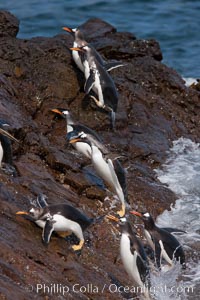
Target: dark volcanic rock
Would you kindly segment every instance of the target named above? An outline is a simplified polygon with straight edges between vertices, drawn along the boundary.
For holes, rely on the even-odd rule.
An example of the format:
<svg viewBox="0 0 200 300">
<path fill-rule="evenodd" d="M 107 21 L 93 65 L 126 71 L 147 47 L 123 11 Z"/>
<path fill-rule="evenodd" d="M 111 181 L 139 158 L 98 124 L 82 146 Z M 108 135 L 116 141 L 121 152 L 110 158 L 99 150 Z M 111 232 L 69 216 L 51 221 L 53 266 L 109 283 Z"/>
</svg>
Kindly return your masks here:
<svg viewBox="0 0 200 300">
<path fill-rule="evenodd" d="M 19 22 L 17 18 L 10 13 L 5 11 L 0 10 L 0 37 L 4 36 L 11 37 L 16 37 L 17 34 L 19 30 Z"/>
<path fill-rule="evenodd" d="M 34 38 L 29 40 L 17 39 L 18 21 L 10 13 L 0 12 L 0 118 L 10 122 L 10 132 L 20 140 L 20 144 L 13 144 L 14 163 L 17 173 L 15 177 L 0 170 L 0 217 L 1 221 L 0 238 L 1 257 L 0 262 L 0 299 L 54 299 L 58 294 L 49 294 L 43 290 L 37 291 L 37 284 L 58 284 L 69 287 L 69 293 L 64 297 L 60 291 L 60 299 L 122 299 L 119 293 L 112 294 L 109 290 L 109 286 L 113 281 L 127 285 L 132 285 L 126 274 L 120 261 L 116 262 L 119 249 L 119 237 L 114 226 L 104 219 L 89 228 L 85 234 L 86 243 L 80 256 L 72 252 L 70 243 L 55 234 L 47 249 L 41 242 L 41 229 L 24 219 L 15 216 L 16 210 L 29 209 L 39 193 L 47 194 L 49 203 L 69 203 L 79 208 L 89 216 L 94 217 L 116 212 L 115 203 L 104 199 L 107 193 L 88 181 L 83 169 L 90 163 L 72 148 L 65 145 L 65 120 L 56 120 L 50 109 L 57 107 L 65 107 L 81 122 L 98 131 L 111 150 L 118 154 L 123 165 L 127 170 L 128 190 L 131 207 L 135 209 L 149 210 L 155 217 L 175 201 L 175 195 L 157 181 L 154 171 L 164 160 L 172 141 L 182 136 L 199 140 L 199 91 L 185 86 L 181 77 L 172 69 L 161 63 L 162 55 L 158 42 L 151 40 L 140 40 L 130 33 L 120 33 L 112 26 L 98 19 L 89 20 L 82 27 L 88 41 L 92 43 L 106 59 L 118 59 L 126 65 L 111 72 L 120 96 L 116 122 L 116 132 L 110 131 L 108 117 L 87 103 L 83 90 L 84 77 L 72 61 L 69 48 L 72 44 L 72 37 L 66 33 L 50 38 Z M 89 283 L 99 288 L 99 293 L 95 293 L 88 287 L 85 292 L 74 293 L 72 288 L 76 284 L 87 287 Z M 102 295 L 101 291 L 105 283 L 106 287 Z"/>
</svg>

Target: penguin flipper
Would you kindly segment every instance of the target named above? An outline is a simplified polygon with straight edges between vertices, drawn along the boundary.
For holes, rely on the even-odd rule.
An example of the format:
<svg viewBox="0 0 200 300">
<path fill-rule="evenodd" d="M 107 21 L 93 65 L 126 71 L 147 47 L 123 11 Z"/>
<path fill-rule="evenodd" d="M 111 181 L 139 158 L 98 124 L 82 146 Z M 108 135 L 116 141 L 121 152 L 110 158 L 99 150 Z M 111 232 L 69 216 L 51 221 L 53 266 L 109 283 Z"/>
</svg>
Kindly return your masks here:
<svg viewBox="0 0 200 300">
<path fill-rule="evenodd" d="M 122 217 L 125 215 L 125 207 L 126 209 L 125 203 L 125 199 L 123 190 L 121 186 L 120 187 L 120 183 L 116 174 L 115 171 L 112 160 L 110 159 L 107 160 L 107 161 L 111 174 L 114 185 L 114 188 L 116 193 L 118 197 L 121 202 L 122 206 L 122 208 L 121 210 L 117 212 L 121 218 Z"/>
<path fill-rule="evenodd" d="M 50 240 L 51 236 L 51 235 L 54 230 L 53 222 L 51 220 L 47 220 L 45 224 L 44 230 L 43 228 L 42 238 L 45 244 L 48 244 Z"/>
<path fill-rule="evenodd" d="M 85 83 L 84 90 L 86 94 L 90 94 L 89 93 L 93 86 L 95 82 L 95 76 L 94 72 L 91 71 L 89 76 L 86 82 Z"/>
<path fill-rule="evenodd" d="M 162 229 L 167 231 L 172 234 L 175 233 L 183 234 L 187 232 L 186 231 L 176 228 L 167 227 L 163 227 Z"/>
<path fill-rule="evenodd" d="M 137 255 L 136 262 L 140 276 L 141 280 L 144 284 L 148 282 L 149 280 L 149 269 L 147 264 L 143 261 L 139 255 Z"/>
<path fill-rule="evenodd" d="M 114 69 L 119 67 L 123 67 L 125 65 L 120 62 L 107 62 L 104 64 L 104 68 L 109 72 Z"/>
<path fill-rule="evenodd" d="M 111 159 L 108 159 L 107 161 L 109 168 L 111 172 L 112 177 L 114 184 L 115 187 L 120 189 L 121 188 L 119 183 L 118 178 L 116 174 L 115 169 L 113 163 Z"/>
<path fill-rule="evenodd" d="M 113 164 L 115 171 L 116 174 L 121 187 L 123 191 L 126 202 L 130 204 L 130 202 L 128 200 L 127 182 L 126 179 L 126 172 L 122 166 L 119 160 L 118 159 L 114 159 L 113 162 Z"/>
<path fill-rule="evenodd" d="M 158 241 L 156 241 L 155 244 L 155 258 L 156 264 L 159 270 L 161 267 L 161 249 L 160 245 Z"/>
<path fill-rule="evenodd" d="M 44 208 L 44 207 L 48 206 L 47 201 L 46 203 L 47 196 L 44 194 L 40 193 L 38 196 L 36 202 L 37 200 L 37 204 L 40 208 Z"/>
</svg>

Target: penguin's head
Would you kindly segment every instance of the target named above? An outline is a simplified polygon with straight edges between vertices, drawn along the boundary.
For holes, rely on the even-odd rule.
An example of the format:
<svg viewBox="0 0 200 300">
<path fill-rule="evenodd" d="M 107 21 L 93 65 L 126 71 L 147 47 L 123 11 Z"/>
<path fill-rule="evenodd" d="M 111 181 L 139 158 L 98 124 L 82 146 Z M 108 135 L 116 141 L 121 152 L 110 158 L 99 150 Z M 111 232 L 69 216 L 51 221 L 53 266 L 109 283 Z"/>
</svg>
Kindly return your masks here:
<svg viewBox="0 0 200 300">
<path fill-rule="evenodd" d="M 15 213 L 18 215 L 24 215 L 29 217 L 33 220 L 38 220 L 42 214 L 43 213 L 43 209 L 41 208 L 36 208 L 35 207 L 31 208 L 28 212 L 26 211 L 19 211 Z"/>
<path fill-rule="evenodd" d="M 43 210 L 40 209 L 42 208 L 31 208 L 29 211 L 29 215 L 34 219 L 36 220 L 40 218 L 41 215 Z"/>
<path fill-rule="evenodd" d="M 0 128 L 9 127 L 10 125 L 5 121 L 1 119 L 0 120 Z"/>
<path fill-rule="evenodd" d="M 61 108 L 53 108 L 55 109 L 51 109 L 51 112 L 55 113 L 56 117 L 67 118 L 65 117 L 69 115 L 69 111 L 67 109 Z"/>
<path fill-rule="evenodd" d="M 72 35 L 75 36 L 75 34 L 78 29 L 79 28 L 62 27 L 62 29 L 68 32 Z"/>
<path fill-rule="evenodd" d="M 0 136 L 2 136 L 14 141 L 18 143 L 19 143 L 19 142 L 15 137 L 5 130 L 4 129 L 4 128 L 9 126 L 10 125 L 3 120 L 0 120 Z"/>
<path fill-rule="evenodd" d="M 135 211 L 130 211 L 130 214 L 132 214 L 136 216 L 140 216 L 138 217 L 142 218 L 143 222 L 144 222 L 145 228 L 152 228 L 155 224 L 153 219 L 150 213 L 148 212 L 141 212 L 143 213 Z"/>
<path fill-rule="evenodd" d="M 70 33 L 76 40 L 79 39 L 79 40 L 84 42 L 85 40 L 83 32 L 79 29 L 81 28 L 76 27 L 78 28 L 63 27 L 62 29 Z"/>
<path fill-rule="evenodd" d="M 127 218 L 126 217 L 122 217 L 118 219 L 120 221 L 118 221 L 121 226 L 122 226 L 127 222 Z"/>
<path fill-rule="evenodd" d="M 126 222 L 128 222 L 126 217 L 117 218 L 117 217 L 110 215 L 109 216 L 108 214 L 107 219 L 114 221 L 120 225 L 120 227 L 122 227 L 128 223 Z"/>
<path fill-rule="evenodd" d="M 79 132 L 76 130 L 72 130 L 74 131 L 70 131 L 66 136 L 67 141 L 71 144 L 78 142 L 88 143 L 90 146 L 90 143 L 87 137 L 87 134 L 84 132 L 83 131 Z"/>
<path fill-rule="evenodd" d="M 106 217 L 110 220 L 117 222 L 117 223 L 120 227 L 121 232 L 125 234 L 129 234 L 130 231 L 132 231 L 131 226 L 129 222 L 126 217 L 117 218 L 117 217 L 110 215 L 109 215 Z"/>
</svg>

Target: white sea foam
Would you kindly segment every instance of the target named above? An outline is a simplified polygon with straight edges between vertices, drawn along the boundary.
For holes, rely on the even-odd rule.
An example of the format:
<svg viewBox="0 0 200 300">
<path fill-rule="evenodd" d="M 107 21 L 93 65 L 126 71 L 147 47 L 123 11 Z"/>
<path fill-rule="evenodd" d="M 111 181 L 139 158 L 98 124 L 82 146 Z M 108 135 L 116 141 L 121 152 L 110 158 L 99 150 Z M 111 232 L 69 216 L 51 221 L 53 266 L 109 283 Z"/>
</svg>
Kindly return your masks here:
<svg viewBox="0 0 200 300">
<path fill-rule="evenodd" d="M 173 206 L 172 204 L 170 210 L 165 210 L 156 220 L 157 225 L 161 227 L 176 227 L 187 232 L 184 234 L 177 234 L 176 236 L 182 245 L 185 251 L 187 259 L 187 269 L 182 273 L 179 269 L 179 272 L 171 272 L 169 277 L 166 272 L 166 278 L 161 276 L 162 284 L 169 284 L 170 276 L 177 284 L 179 275 L 184 279 L 178 284 L 181 284 L 184 292 L 179 295 L 171 295 L 167 293 L 166 297 L 157 299 L 193 299 L 199 299 L 198 291 L 200 279 L 200 260 L 198 252 L 198 245 L 200 241 L 200 190 L 200 144 L 192 142 L 191 140 L 185 138 L 181 138 L 176 141 L 174 141 L 173 146 L 168 154 L 168 158 L 163 166 L 155 171 L 161 183 L 166 184 L 179 198 Z M 153 284 L 159 283 L 157 278 L 154 278 L 155 283 Z"/>
<path fill-rule="evenodd" d="M 185 80 L 185 85 L 188 87 L 192 85 L 193 84 L 197 84 L 198 82 L 195 78 L 189 77 L 190 78 L 185 78 L 183 77 L 184 82 Z"/>
</svg>

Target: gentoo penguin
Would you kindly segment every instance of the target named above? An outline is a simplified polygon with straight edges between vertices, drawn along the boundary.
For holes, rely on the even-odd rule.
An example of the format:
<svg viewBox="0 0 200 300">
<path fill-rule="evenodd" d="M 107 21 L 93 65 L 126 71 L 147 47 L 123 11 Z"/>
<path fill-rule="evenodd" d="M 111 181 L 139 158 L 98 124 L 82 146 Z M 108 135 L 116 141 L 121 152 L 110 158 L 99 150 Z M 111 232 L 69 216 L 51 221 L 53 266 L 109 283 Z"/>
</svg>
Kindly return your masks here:
<svg viewBox="0 0 200 300">
<path fill-rule="evenodd" d="M 68 138 L 70 135 L 69 133 L 75 130 L 77 132 L 81 132 L 83 131 L 91 136 L 94 136 L 95 140 L 101 142 L 101 138 L 99 136 L 95 131 L 84 125 L 76 122 L 72 119 L 70 114 L 68 110 L 63 109 L 59 108 L 58 108 L 51 110 L 51 111 L 64 117 L 65 119 L 66 117 L 67 129 Z M 74 148 L 85 156 L 90 159 L 91 157 L 91 148 L 85 143 L 80 142 L 82 141 L 78 141 L 73 143 Z"/>
<path fill-rule="evenodd" d="M 138 216 L 143 219 L 144 225 L 144 232 L 148 243 L 155 253 L 155 258 L 157 266 L 160 270 L 161 266 L 161 261 L 162 257 L 170 266 L 173 266 L 173 261 L 175 260 L 179 261 L 183 268 L 185 268 L 185 257 L 184 252 L 182 247 L 178 241 L 169 231 L 162 228 L 159 228 L 155 223 L 152 217 L 148 212 L 144 213 L 142 213 L 135 211 L 130 211 L 131 214 Z"/>
<path fill-rule="evenodd" d="M 85 143 L 87 146 L 90 152 L 92 164 L 98 176 L 100 176 L 104 181 L 118 197 L 122 205 L 122 209 L 118 213 L 121 217 L 125 215 L 126 202 L 128 201 L 126 181 L 126 176 L 125 171 L 117 158 L 113 159 L 109 158 L 109 152 L 107 148 L 103 144 L 98 141 L 92 136 L 83 132 L 72 131 L 67 135 L 67 139 L 71 144 L 79 142 Z"/>
<path fill-rule="evenodd" d="M 69 49 L 85 53 L 87 59 L 83 62 L 85 69 L 85 76 L 86 80 L 84 88 L 86 94 L 89 94 L 91 90 L 95 93 L 95 96 L 92 95 L 90 96 L 94 101 L 98 107 L 110 113 L 111 121 L 111 125 L 113 129 L 115 126 L 115 114 L 117 110 L 118 100 L 118 95 L 116 87 L 112 78 L 103 66 L 101 65 L 93 54 L 89 46 L 79 47 L 71 48 Z"/>
<path fill-rule="evenodd" d="M 19 211 L 15 214 L 20 215 L 27 215 L 28 219 L 36 223 L 39 227 L 43 228 L 42 238 L 44 243 L 48 244 L 50 240 L 52 232 L 55 231 L 62 236 L 67 235 L 73 233 L 78 237 L 80 241 L 78 245 L 73 245 L 72 247 L 74 251 L 80 250 L 83 246 L 84 242 L 83 232 L 87 227 L 93 223 L 93 219 L 89 218 L 73 206 L 66 204 L 61 204 L 49 205 L 42 207 L 41 203 L 39 208 L 32 207 L 29 212 L 23 211 Z"/>
<path fill-rule="evenodd" d="M 117 68 L 123 66 L 123 64 L 119 62 L 105 62 L 104 60 L 96 49 L 90 44 L 86 41 L 83 34 L 80 29 L 81 28 L 74 28 L 74 29 L 67 27 L 63 27 L 63 31 L 64 30 L 68 32 L 72 35 L 74 39 L 73 46 L 74 48 L 78 47 L 89 46 L 93 55 L 99 63 L 100 64 L 108 71 L 110 71 L 115 68 Z M 72 50 L 72 56 L 74 61 L 80 70 L 84 73 L 85 73 L 85 67 L 87 67 L 86 62 L 85 63 L 86 58 L 83 52 L 78 52 L 74 50 Z"/>
<path fill-rule="evenodd" d="M 5 130 L 3 128 L 4 126 L 8 126 L 9 125 L 5 122 L 1 120 L 0 121 L 0 168 L 1 166 L 3 158 L 5 162 L 11 165 L 13 164 L 12 157 L 12 151 L 11 144 L 10 140 L 12 140 L 16 142 L 20 142 L 16 139 L 9 133 Z"/>
<path fill-rule="evenodd" d="M 125 217 L 119 219 L 113 216 L 109 215 L 108 214 L 107 218 L 114 221 L 119 223 L 121 231 L 120 250 L 120 255 L 125 269 L 129 276 L 138 286 L 142 288 L 140 291 L 144 292 L 145 299 L 150 299 L 149 296 L 148 290 L 150 283 L 150 273 L 149 269 L 148 260 L 142 244 L 137 237 L 130 224 Z"/>
</svg>

